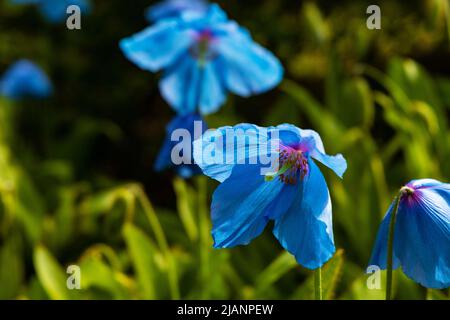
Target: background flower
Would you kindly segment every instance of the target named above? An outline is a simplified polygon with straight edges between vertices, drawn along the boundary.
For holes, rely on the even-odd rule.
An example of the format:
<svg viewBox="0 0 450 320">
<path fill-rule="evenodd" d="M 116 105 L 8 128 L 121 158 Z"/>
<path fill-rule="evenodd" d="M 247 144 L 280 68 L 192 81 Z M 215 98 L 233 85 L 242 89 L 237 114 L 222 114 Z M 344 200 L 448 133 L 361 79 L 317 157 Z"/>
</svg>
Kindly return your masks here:
<svg viewBox="0 0 450 320">
<path fill-rule="evenodd" d="M 178 174 L 184 178 L 188 178 L 196 174 L 201 173 L 200 169 L 193 162 L 192 151 L 193 153 L 192 141 L 200 137 L 195 134 L 200 134 L 207 130 L 207 125 L 199 114 L 188 114 L 186 115 L 177 116 L 167 125 L 166 132 L 166 136 L 162 147 L 155 162 L 155 170 L 160 171 L 169 167 L 175 166 Z M 183 159 L 183 164 L 175 165 L 171 156 L 172 152 L 176 151 L 175 146 L 184 143 L 183 146 L 184 150 L 187 150 L 186 143 L 191 143 L 191 154 L 184 154 L 181 150 L 177 152 Z M 180 141 L 172 141 L 172 135 L 174 130 L 184 129 L 188 131 L 190 135 L 188 141 L 183 140 L 187 137 L 179 138 L 181 137 L 176 137 Z M 201 125 L 201 130 L 197 133 L 195 131 L 195 122 L 198 121 L 197 125 Z"/>
<path fill-rule="evenodd" d="M 201 0 L 165 0 L 149 7 L 146 11 L 145 15 L 150 22 L 154 22 L 161 19 L 168 18 L 176 17 L 187 11 L 193 11 L 200 12 L 204 13 L 207 9 L 208 5 L 207 1 Z"/>
<path fill-rule="evenodd" d="M 191 11 L 185 12 L 179 17 L 160 21 L 137 34 L 120 42 L 120 46 L 127 57 L 141 68 L 153 72 L 164 69 L 165 71 L 159 85 L 162 96 L 180 114 L 192 113 L 197 110 L 202 114 L 209 114 L 217 111 L 226 100 L 226 90 L 245 97 L 266 91 L 274 87 L 281 81 L 283 73 L 281 64 L 276 57 L 253 41 L 247 31 L 228 19 L 223 11 L 216 5 L 211 5 L 205 14 Z"/>
<path fill-rule="evenodd" d="M 91 7 L 90 0 L 9 0 L 15 4 L 33 4 L 37 5 L 39 9 L 42 14 L 49 22 L 56 23 L 62 22 L 66 20 L 68 16 L 67 12 L 67 8 L 71 5 L 75 5 L 80 6 L 81 12 L 85 14 L 89 12 Z"/>
<path fill-rule="evenodd" d="M 27 97 L 42 98 L 50 96 L 52 92 L 52 84 L 42 69 L 41 69 L 32 62 L 28 60 L 19 60 L 11 66 L 3 75 L 0 79 L 0 95 L 13 99 L 18 99 Z"/>
<path fill-rule="evenodd" d="M 393 268 L 395 269 L 401 266 L 405 274 L 410 278 L 428 288 L 450 288 L 450 185 L 431 179 L 423 179 L 410 181 L 405 187 L 399 203 L 395 226 L 394 237 Z M 370 265 L 376 265 L 382 269 L 386 269 L 389 222 L 395 206 L 394 202 L 390 207 L 381 224 L 371 258 Z"/>
</svg>

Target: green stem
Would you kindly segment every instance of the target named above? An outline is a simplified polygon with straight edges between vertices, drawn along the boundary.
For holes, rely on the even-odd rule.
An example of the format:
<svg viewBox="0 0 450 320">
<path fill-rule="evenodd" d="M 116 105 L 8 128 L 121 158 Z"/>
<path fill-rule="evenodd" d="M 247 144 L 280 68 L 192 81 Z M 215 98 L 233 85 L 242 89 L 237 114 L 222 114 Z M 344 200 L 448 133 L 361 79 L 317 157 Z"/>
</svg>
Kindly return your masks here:
<svg viewBox="0 0 450 320">
<path fill-rule="evenodd" d="M 156 240 L 160 248 L 167 260 L 168 264 L 168 274 L 170 290 L 172 298 L 176 300 L 180 298 L 180 293 L 178 285 L 178 278 L 175 258 L 171 252 L 162 227 L 156 214 L 151 204 L 142 188 L 139 187 L 135 192 L 138 198 L 146 216 L 150 224 L 155 235 Z"/>
<path fill-rule="evenodd" d="M 315 299 L 318 300 L 323 300 L 322 280 L 322 268 L 320 267 L 313 272 L 315 272 L 314 276 L 315 290 Z"/>
<path fill-rule="evenodd" d="M 207 180 L 202 177 L 198 177 L 197 181 L 198 191 L 198 204 L 199 226 L 200 234 L 199 238 L 200 242 L 199 246 L 200 254 L 200 275 L 202 283 L 203 288 L 201 291 L 201 299 L 210 299 L 210 284 L 209 282 L 211 271 L 210 251 L 213 245 L 210 242 L 210 226 L 208 214 L 207 199 Z"/>
<path fill-rule="evenodd" d="M 401 188 L 399 193 L 396 199 L 394 211 L 392 213 L 390 218 L 388 240 L 387 264 L 386 294 L 386 300 L 392 300 L 392 291 L 393 259 L 394 241 L 395 227 L 396 219 L 399 207 L 400 202 L 403 195 L 407 194 L 411 194 L 415 191 L 410 188 L 405 186 Z"/>
</svg>

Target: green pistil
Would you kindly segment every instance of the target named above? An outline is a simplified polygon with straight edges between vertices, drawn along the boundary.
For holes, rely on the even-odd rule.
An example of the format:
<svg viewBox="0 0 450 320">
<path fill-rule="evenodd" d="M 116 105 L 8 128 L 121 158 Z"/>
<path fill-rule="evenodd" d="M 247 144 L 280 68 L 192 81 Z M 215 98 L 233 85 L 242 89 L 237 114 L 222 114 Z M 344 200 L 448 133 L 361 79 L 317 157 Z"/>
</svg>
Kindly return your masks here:
<svg viewBox="0 0 450 320">
<path fill-rule="evenodd" d="M 283 174 L 291 168 L 294 164 L 293 162 L 287 161 L 277 172 L 271 173 L 267 173 L 265 176 L 265 181 L 271 181 L 275 179 L 277 177 Z"/>
<path fill-rule="evenodd" d="M 207 39 L 203 39 L 199 41 L 198 46 L 198 60 L 201 66 L 205 65 L 207 60 L 209 48 L 209 40 Z"/>
</svg>

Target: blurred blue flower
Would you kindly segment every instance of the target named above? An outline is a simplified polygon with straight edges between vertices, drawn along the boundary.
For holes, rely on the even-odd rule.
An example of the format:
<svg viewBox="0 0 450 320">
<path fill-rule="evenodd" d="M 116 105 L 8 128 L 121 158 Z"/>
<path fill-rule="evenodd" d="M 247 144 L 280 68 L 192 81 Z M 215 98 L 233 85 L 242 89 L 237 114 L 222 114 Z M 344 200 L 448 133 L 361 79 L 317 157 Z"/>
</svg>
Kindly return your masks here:
<svg viewBox="0 0 450 320">
<path fill-rule="evenodd" d="M 341 178 L 347 167 L 346 161 L 342 155 L 330 156 L 326 154 L 320 136 L 314 131 L 300 129 L 287 123 L 276 127 L 263 128 L 249 124 L 241 124 L 233 127 L 223 127 L 216 130 L 209 130 L 199 139 L 194 142 L 194 159 L 205 174 L 221 182 L 213 195 L 211 210 L 213 228 L 214 248 L 225 248 L 246 244 L 262 233 L 269 220 L 274 220 L 274 234 L 284 248 L 296 257 L 298 263 L 310 269 L 318 268 L 331 258 L 335 251 L 332 226 L 332 207 L 327 184 L 319 168 L 313 159 L 332 169 Z M 266 152 L 279 161 L 270 173 L 262 173 L 263 162 L 255 160 Z M 209 152 L 214 153 L 214 160 L 205 158 Z M 274 144 L 275 148 L 267 148 L 267 145 Z M 236 143 L 236 141 L 247 141 L 248 143 Z M 228 159 L 225 163 L 219 158 Z"/>
<path fill-rule="evenodd" d="M 161 19 L 177 17 L 182 13 L 186 11 L 195 11 L 204 13 L 207 9 L 208 5 L 207 1 L 201 0 L 166 0 L 151 6 L 146 11 L 145 15 L 149 22 L 153 22 L 157 21 Z"/>
<path fill-rule="evenodd" d="M 0 95 L 4 96 L 11 99 L 18 99 L 27 97 L 42 98 L 50 96 L 52 92 L 52 85 L 49 79 L 46 75 L 43 70 L 42 70 L 32 62 L 28 60 L 19 60 L 10 67 L 9 68 L 0 79 Z"/>
<path fill-rule="evenodd" d="M 67 8 L 71 5 L 76 5 L 80 7 L 82 13 L 88 13 L 91 7 L 90 0 L 9 0 L 15 4 L 33 4 L 37 5 L 40 11 L 46 19 L 50 22 L 54 23 L 58 23 L 66 20 L 68 16 L 67 12 Z"/>
<path fill-rule="evenodd" d="M 192 150 L 192 141 L 198 138 L 206 131 L 207 127 L 202 117 L 199 114 L 193 113 L 191 114 L 177 116 L 173 118 L 166 128 L 166 135 L 165 140 L 155 163 L 155 171 L 161 171 L 170 167 L 175 167 L 178 174 L 179 175 L 184 178 L 188 178 L 194 175 L 202 173 L 198 166 L 193 163 Z M 176 129 L 184 129 L 189 133 L 189 137 L 182 137 L 177 135 L 173 136 L 175 141 L 172 141 L 172 135 Z M 176 155 L 180 157 L 184 162 L 180 164 L 174 164 L 172 157 L 172 152 L 176 152 Z M 195 132 L 194 127 L 196 121 L 198 121 L 197 125 L 201 125 L 199 132 Z M 189 143 L 189 148 L 187 148 L 186 143 Z M 184 152 L 190 149 L 190 152 L 184 153 Z M 177 146 L 184 147 L 178 149 Z"/>
<path fill-rule="evenodd" d="M 428 288 L 440 289 L 450 287 L 450 185 L 432 179 L 412 180 L 402 188 L 394 232 L 393 259 L 393 268 L 397 269 L 400 265 L 404 273 L 410 278 Z M 370 265 L 375 265 L 386 270 L 388 238 L 390 219 L 396 206 L 394 200 L 380 226 L 370 262 Z"/>
<path fill-rule="evenodd" d="M 184 12 L 177 18 L 162 19 L 152 26 L 133 36 L 122 40 L 120 45 L 125 55 L 140 68 L 154 72 L 164 69 L 164 74 L 160 82 L 160 91 L 167 102 L 181 115 L 198 111 L 202 114 L 209 114 L 217 111 L 226 100 L 226 90 L 245 97 L 264 92 L 274 87 L 281 81 L 283 74 L 283 69 L 278 59 L 270 52 L 254 42 L 248 32 L 236 23 L 227 19 L 226 14 L 216 5 L 211 5 L 206 13 L 191 11 Z"/>
</svg>

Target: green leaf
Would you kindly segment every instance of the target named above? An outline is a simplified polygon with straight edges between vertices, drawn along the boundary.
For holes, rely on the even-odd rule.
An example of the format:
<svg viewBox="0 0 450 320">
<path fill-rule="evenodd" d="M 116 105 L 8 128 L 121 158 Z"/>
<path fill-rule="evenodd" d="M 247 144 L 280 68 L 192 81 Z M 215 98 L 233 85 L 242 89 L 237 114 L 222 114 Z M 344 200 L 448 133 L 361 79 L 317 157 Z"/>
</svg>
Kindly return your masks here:
<svg viewBox="0 0 450 320">
<path fill-rule="evenodd" d="M 142 292 L 142 298 L 147 299 L 157 299 L 158 297 L 155 286 L 155 277 L 157 274 L 157 268 L 155 264 L 155 258 L 157 254 L 157 250 L 156 247 L 147 235 L 136 227 L 131 224 L 126 224 L 123 230 L 124 236 L 133 264 L 135 271 L 136 269 L 137 276 Z"/>
<path fill-rule="evenodd" d="M 191 241 L 197 240 L 198 236 L 198 229 L 197 227 L 193 209 L 193 205 L 190 200 L 193 199 L 193 191 L 189 190 L 184 180 L 179 178 L 175 178 L 173 183 L 176 195 L 178 212 L 181 220 L 188 236 Z"/>
<path fill-rule="evenodd" d="M 260 274 L 256 279 L 255 284 L 255 293 L 256 297 L 262 297 L 265 291 L 284 275 L 296 267 L 298 267 L 298 264 L 295 259 L 291 254 L 287 252 L 283 252 L 263 271 Z"/>
<path fill-rule="evenodd" d="M 323 299 L 333 299 L 335 295 L 337 286 L 341 277 L 344 259 L 344 252 L 340 248 L 335 254 L 333 258 L 322 267 L 322 277 Z M 291 298 L 294 299 L 309 299 L 311 300 L 315 298 L 314 287 L 314 274 L 312 274 L 294 293 Z"/>
<path fill-rule="evenodd" d="M 47 249 L 43 245 L 38 245 L 34 251 L 34 265 L 38 278 L 49 297 L 56 300 L 62 300 L 73 299 L 75 295 L 73 290 L 69 290 L 66 283 L 67 277 L 62 268 L 57 261 Z"/>
<path fill-rule="evenodd" d="M 133 286 L 127 278 L 121 273 L 108 264 L 96 253 L 97 249 L 93 248 L 87 250 L 86 253 L 79 262 L 81 273 L 81 288 L 85 294 L 82 298 L 97 299 L 130 299 L 131 297 L 130 293 Z"/>
<path fill-rule="evenodd" d="M 16 229 L 16 233 L 6 238 L 6 242 L 0 248 L 0 299 L 13 299 L 17 297 L 21 285 L 24 278 L 24 264 L 21 256 L 23 253 L 19 235 Z"/>
<path fill-rule="evenodd" d="M 427 291 L 427 295 L 426 299 L 429 300 L 450 300 L 450 298 L 443 293 L 445 292 L 434 289 L 428 289 Z"/>
</svg>

